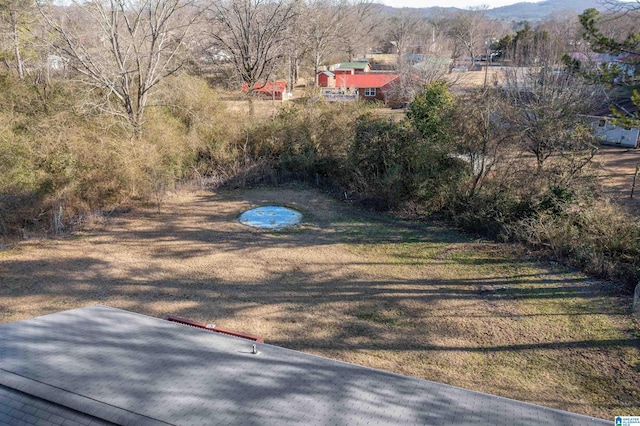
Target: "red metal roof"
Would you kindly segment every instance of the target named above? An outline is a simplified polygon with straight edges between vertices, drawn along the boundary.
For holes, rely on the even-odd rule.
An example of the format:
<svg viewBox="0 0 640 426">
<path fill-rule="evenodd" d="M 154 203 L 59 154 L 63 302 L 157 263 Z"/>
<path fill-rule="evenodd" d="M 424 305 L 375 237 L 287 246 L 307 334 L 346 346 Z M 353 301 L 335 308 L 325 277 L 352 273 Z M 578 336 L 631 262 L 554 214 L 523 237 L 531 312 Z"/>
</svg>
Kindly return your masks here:
<svg viewBox="0 0 640 426">
<path fill-rule="evenodd" d="M 254 86 L 254 92 L 264 92 L 269 93 L 276 92 L 285 92 L 287 88 L 287 85 L 285 81 L 276 81 L 274 86 L 274 82 L 260 83 L 256 83 Z M 247 91 L 248 85 L 245 81 L 242 87 L 242 92 Z M 275 91 L 274 89 L 275 86 Z"/>
<path fill-rule="evenodd" d="M 365 74 L 343 75 L 336 75 L 336 87 L 374 88 L 382 88 L 399 77 L 399 74 L 385 74 L 363 73 Z"/>
</svg>

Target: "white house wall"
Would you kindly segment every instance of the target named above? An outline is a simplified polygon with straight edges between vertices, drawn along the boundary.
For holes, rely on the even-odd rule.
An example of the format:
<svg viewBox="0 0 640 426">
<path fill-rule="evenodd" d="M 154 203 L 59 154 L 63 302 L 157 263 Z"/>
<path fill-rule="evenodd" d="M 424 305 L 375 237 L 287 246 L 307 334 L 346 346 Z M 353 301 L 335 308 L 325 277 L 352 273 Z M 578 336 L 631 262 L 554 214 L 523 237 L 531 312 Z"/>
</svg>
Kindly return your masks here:
<svg viewBox="0 0 640 426">
<path fill-rule="evenodd" d="M 595 134 L 601 143 L 631 148 L 636 148 L 638 145 L 638 140 L 640 136 L 640 128 L 633 128 L 627 129 L 622 126 L 615 125 L 609 121 L 600 120 L 593 123 Z"/>
</svg>

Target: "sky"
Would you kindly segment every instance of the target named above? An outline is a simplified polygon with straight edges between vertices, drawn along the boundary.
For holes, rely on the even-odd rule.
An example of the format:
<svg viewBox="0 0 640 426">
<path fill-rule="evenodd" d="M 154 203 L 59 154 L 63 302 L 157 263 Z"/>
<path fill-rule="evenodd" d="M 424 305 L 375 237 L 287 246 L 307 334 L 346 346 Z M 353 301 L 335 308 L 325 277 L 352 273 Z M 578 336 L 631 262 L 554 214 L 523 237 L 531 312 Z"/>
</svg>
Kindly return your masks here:
<svg viewBox="0 0 640 426">
<path fill-rule="evenodd" d="M 448 0 L 378 0 L 376 1 L 394 7 L 413 7 L 417 8 L 438 6 L 445 7 L 456 7 L 462 9 L 486 5 L 490 8 L 498 7 L 517 3 L 526 1 L 532 3 L 537 1 L 535 0 Z"/>
</svg>

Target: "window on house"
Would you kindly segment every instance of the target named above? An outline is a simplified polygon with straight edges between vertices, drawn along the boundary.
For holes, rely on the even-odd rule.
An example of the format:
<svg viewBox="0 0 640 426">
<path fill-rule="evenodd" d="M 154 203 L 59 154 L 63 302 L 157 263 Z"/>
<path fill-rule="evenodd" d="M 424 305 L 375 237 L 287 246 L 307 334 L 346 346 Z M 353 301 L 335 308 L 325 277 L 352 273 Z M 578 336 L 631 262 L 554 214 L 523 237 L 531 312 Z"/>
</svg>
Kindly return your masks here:
<svg viewBox="0 0 640 426">
<path fill-rule="evenodd" d="M 376 96 L 376 89 L 374 88 L 366 88 L 364 91 L 364 96 L 367 97 L 372 97 Z"/>
</svg>

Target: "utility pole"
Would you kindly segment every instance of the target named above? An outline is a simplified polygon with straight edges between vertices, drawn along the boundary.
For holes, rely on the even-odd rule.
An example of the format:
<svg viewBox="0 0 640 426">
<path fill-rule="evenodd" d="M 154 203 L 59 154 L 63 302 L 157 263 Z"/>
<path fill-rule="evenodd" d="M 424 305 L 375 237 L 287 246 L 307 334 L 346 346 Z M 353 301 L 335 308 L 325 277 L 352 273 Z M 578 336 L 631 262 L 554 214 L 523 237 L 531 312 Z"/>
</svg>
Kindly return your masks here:
<svg viewBox="0 0 640 426">
<path fill-rule="evenodd" d="M 485 42 L 486 49 L 485 64 L 485 69 L 484 82 L 483 89 L 486 89 L 487 87 L 488 68 L 489 64 L 490 56 L 490 42 Z"/>
</svg>

